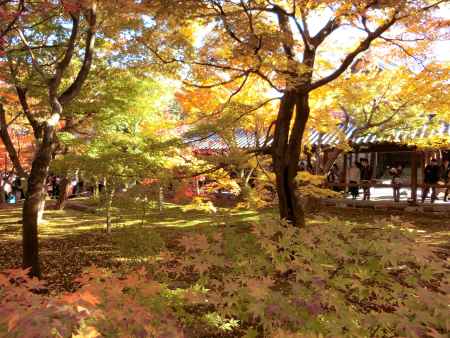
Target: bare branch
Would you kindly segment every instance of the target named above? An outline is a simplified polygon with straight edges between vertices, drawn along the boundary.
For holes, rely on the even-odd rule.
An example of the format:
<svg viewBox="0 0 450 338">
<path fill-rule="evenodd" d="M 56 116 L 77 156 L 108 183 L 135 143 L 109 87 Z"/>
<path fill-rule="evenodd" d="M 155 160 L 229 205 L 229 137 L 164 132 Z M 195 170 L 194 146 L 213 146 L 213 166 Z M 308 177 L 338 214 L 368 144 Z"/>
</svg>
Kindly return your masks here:
<svg viewBox="0 0 450 338">
<path fill-rule="evenodd" d="M 382 36 L 379 38 L 397 47 L 403 51 L 406 55 L 414 60 L 424 69 L 428 68 L 425 66 L 424 61 L 419 58 L 411 53 L 402 45 L 394 39 L 390 39 Z"/>
<path fill-rule="evenodd" d="M 187 81 L 186 80 L 182 82 L 185 84 L 185 85 L 197 88 L 204 89 L 209 89 L 222 86 L 228 84 L 232 83 L 239 79 L 244 77 L 247 78 L 249 73 L 247 72 L 244 73 L 233 77 L 231 79 L 218 82 L 211 84 L 203 85 L 199 84 L 195 84 Z"/>
<path fill-rule="evenodd" d="M 400 7 L 398 7 L 395 12 L 390 19 L 383 24 L 378 27 L 374 32 L 368 34 L 366 38 L 362 41 L 360 43 L 357 48 L 350 53 L 346 56 L 341 64 L 334 72 L 327 76 L 311 84 L 309 88 L 310 91 L 318 88 L 334 80 L 340 76 L 352 63 L 359 54 L 369 49 L 372 42 L 378 38 L 393 25 L 399 20 L 397 16 L 400 10 Z"/>
<path fill-rule="evenodd" d="M 338 28 L 341 27 L 337 18 L 331 18 L 327 23 L 311 40 L 313 46 L 317 47 L 332 33 Z"/>
<path fill-rule="evenodd" d="M 240 92 L 244 87 L 247 82 L 249 77 L 249 73 L 245 74 L 245 75 L 244 79 L 237 89 L 232 92 L 224 106 L 226 106 L 230 103 L 234 96 L 238 95 Z"/>
<path fill-rule="evenodd" d="M 48 80 L 47 76 L 39 64 L 30 45 L 22 31 L 20 29 L 16 29 L 22 42 L 25 46 L 30 55 L 32 62 L 33 67 L 40 76 L 46 81 Z"/>
<path fill-rule="evenodd" d="M 17 119 L 24 114 L 22 113 L 24 112 L 19 112 L 18 114 L 7 123 L 7 127 L 9 127 L 13 124 L 14 124 Z"/>
<path fill-rule="evenodd" d="M 27 89 L 24 88 L 17 85 L 15 86 L 16 90 L 23 112 L 27 118 L 33 130 L 36 139 L 38 140 L 42 137 L 41 132 L 42 134 L 42 125 L 34 116 L 29 107 L 26 95 L 27 95 Z"/>
<path fill-rule="evenodd" d="M 220 19 L 221 19 L 225 29 L 230 37 L 236 41 L 240 44 L 244 44 L 244 43 L 233 31 L 231 27 L 226 18 L 226 14 L 223 9 L 223 8 L 219 2 L 220 1 L 213 1 L 213 7 L 216 11 L 218 14 Z"/>
<path fill-rule="evenodd" d="M 280 31 L 284 34 L 282 41 L 282 45 L 285 53 L 289 59 L 293 60 L 295 56 L 294 51 L 294 39 L 292 31 L 289 24 L 289 18 L 287 14 L 280 6 L 274 5 L 273 9 L 277 16 L 279 24 Z"/>
</svg>

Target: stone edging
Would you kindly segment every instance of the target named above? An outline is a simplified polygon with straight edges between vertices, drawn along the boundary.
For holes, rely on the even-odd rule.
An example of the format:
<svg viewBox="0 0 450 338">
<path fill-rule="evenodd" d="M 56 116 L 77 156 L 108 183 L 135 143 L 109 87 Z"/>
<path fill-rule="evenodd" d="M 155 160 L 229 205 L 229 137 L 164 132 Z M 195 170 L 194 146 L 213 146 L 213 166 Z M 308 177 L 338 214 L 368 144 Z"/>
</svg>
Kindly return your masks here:
<svg viewBox="0 0 450 338">
<path fill-rule="evenodd" d="M 446 216 L 450 216 L 450 204 L 435 204 L 427 203 L 423 204 L 419 203 L 416 205 L 412 205 L 406 202 L 380 201 L 367 201 L 340 199 L 320 199 L 321 205 L 330 207 L 343 208 L 357 208 L 378 210 L 395 211 L 401 211 L 411 213 L 430 213 L 438 215 Z"/>
</svg>

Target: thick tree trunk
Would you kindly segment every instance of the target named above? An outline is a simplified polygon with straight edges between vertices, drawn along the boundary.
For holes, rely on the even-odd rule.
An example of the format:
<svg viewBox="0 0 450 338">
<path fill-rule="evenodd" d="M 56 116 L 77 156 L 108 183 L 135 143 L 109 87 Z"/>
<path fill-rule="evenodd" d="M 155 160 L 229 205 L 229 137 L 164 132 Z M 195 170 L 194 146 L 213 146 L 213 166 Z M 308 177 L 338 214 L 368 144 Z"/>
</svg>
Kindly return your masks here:
<svg viewBox="0 0 450 338">
<path fill-rule="evenodd" d="M 301 203 L 299 194 L 295 182 L 298 171 L 298 165 L 302 148 L 302 140 L 310 112 L 309 103 L 309 94 L 298 94 L 296 98 L 296 111 L 294 123 L 290 134 L 288 151 L 289 155 L 288 172 L 288 180 L 289 188 L 292 193 L 292 204 L 295 206 L 293 223 L 300 227 L 305 226 L 305 216 L 303 203 Z"/>
<path fill-rule="evenodd" d="M 310 111 L 308 102 L 309 98 L 307 94 L 287 92 L 281 102 L 275 132 L 272 157 L 273 156 L 274 169 L 276 176 L 276 184 L 279 201 L 279 205 L 280 217 L 299 227 L 304 226 L 305 220 L 304 209 L 298 194 L 295 180 L 298 170 L 298 164 L 300 157 L 303 136 Z M 295 116 L 293 125 L 291 130 L 291 122 L 293 115 L 295 107 Z"/>
<path fill-rule="evenodd" d="M 289 157 L 288 151 L 290 127 L 292 117 L 295 104 L 295 92 L 286 92 L 281 100 L 274 135 L 274 140 L 272 148 L 272 154 L 275 176 L 276 174 L 276 186 L 279 203 L 279 212 L 281 218 L 293 223 L 297 223 L 295 216 L 295 191 L 289 181 L 288 169 Z"/>
<path fill-rule="evenodd" d="M 49 166 L 52 158 L 54 134 L 53 128 L 48 127 L 44 134 L 46 134 L 43 141 L 40 145 L 38 150 L 32 163 L 32 167 L 28 182 L 28 192 L 23 207 L 22 215 L 23 221 L 23 269 L 31 268 L 30 275 L 36 277 L 40 277 L 39 251 L 38 234 L 38 228 L 39 224 L 42 220 L 46 195 L 45 183 L 48 175 Z"/>
<path fill-rule="evenodd" d="M 107 197 L 106 204 L 106 232 L 109 234 L 111 234 L 112 230 L 112 204 L 115 192 L 116 191 L 112 188 L 110 191 L 108 187 L 107 186 L 106 195 L 106 199 Z"/>
</svg>

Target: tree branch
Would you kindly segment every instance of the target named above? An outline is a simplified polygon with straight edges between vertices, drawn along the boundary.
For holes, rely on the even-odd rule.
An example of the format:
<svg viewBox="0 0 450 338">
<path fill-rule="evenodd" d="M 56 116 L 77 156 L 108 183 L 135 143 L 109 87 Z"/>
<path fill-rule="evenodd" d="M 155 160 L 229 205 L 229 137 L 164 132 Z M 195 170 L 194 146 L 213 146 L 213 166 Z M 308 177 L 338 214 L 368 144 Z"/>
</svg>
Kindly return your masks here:
<svg viewBox="0 0 450 338">
<path fill-rule="evenodd" d="M 95 0 L 92 5 L 87 14 L 88 28 L 85 45 L 86 43 L 84 58 L 82 66 L 78 73 L 76 78 L 72 84 L 58 99 L 63 106 L 69 103 L 80 91 L 89 73 L 92 64 L 95 46 L 96 36 L 97 12 L 97 6 Z"/>
<path fill-rule="evenodd" d="M 47 76 L 37 61 L 33 51 L 30 45 L 22 31 L 20 29 L 16 29 L 22 42 L 25 46 L 29 53 L 31 58 L 33 67 L 40 76 L 46 81 L 48 81 Z"/>
<path fill-rule="evenodd" d="M 313 46 L 317 48 L 326 38 L 338 28 L 340 27 L 339 22 L 337 18 L 331 18 L 327 23 L 311 40 Z"/>
<path fill-rule="evenodd" d="M 71 33 L 65 53 L 63 59 L 57 64 L 55 74 L 49 82 L 49 89 L 53 96 L 57 96 L 57 91 L 62 79 L 63 75 L 70 63 L 72 59 L 75 48 L 79 27 L 79 16 L 71 15 L 72 21 L 72 28 Z"/>
<path fill-rule="evenodd" d="M 19 175 L 19 176 L 23 177 L 28 178 L 28 174 L 25 171 L 21 164 L 16 150 L 10 136 L 8 131 L 8 127 L 6 121 L 6 113 L 2 103 L 0 103 L 0 136 L 3 142 L 15 169 Z"/>
<path fill-rule="evenodd" d="M 232 83 L 239 79 L 244 78 L 248 78 L 248 72 L 245 72 L 245 73 L 235 76 L 228 80 L 223 81 L 207 85 L 195 84 L 184 80 L 183 83 L 184 84 L 188 86 L 203 89 L 209 89 L 221 86 Z"/>
<path fill-rule="evenodd" d="M 42 138 L 42 124 L 36 119 L 31 111 L 30 107 L 29 107 L 26 95 L 27 95 L 27 89 L 20 86 L 16 84 L 15 88 L 23 111 L 33 130 L 34 135 L 37 141 L 38 140 Z"/>
<path fill-rule="evenodd" d="M 367 37 L 362 41 L 360 43 L 357 48 L 346 56 L 341 64 L 334 72 L 327 76 L 311 84 L 309 88 L 310 91 L 318 88 L 334 80 L 340 76 L 352 63 L 359 54 L 369 49 L 370 46 L 373 41 L 378 38 L 393 25 L 399 20 L 397 16 L 400 10 L 400 7 L 397 7 L 392 17 L 387 21 L 376 29 L 374 32 L 368 33 Z"/>
<path fill-rule="evenodd" d="M 23 12 L 25 8 L 24 0 L 20 0 L 16 14 L 15 14 L 13 19 L 4 29 L 0 30 L 0 41 L 11 31 L 12 31 L 15 24 Z M 0 3 L 1 6 L 5 5 L 10 1 L 6 0 Z M 1 44 L 0 47 L 1 49 Z"/>
</svg>

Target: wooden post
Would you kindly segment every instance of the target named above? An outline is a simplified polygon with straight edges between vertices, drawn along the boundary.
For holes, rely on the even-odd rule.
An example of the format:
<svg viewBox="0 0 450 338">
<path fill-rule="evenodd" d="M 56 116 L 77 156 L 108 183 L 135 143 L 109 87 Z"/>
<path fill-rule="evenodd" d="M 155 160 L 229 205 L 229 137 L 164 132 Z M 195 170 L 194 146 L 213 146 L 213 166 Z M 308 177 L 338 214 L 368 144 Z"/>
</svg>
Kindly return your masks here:
<svg viewBox="0 0 450 338">
<path fill-rule="evenodd" d="M 428 153 L 423 151 L 422 151 L 419 153 L 420 157 L 420 164 L 421 184 L 421 194 L 423 194 L 423 193 L 424 187 L 423 189 L 424 181 L 424 175 L 425 167 L 427 164 L 427 159 Z"/>
<path fill-rule="evenodd" d="M 376 152 L 372 152 L 369 154 L 370 162 L 370 166 L 371 166 L 374 173 L 376 172 L 375 163 L 376 165 Z"/>
<path fill-rule="evenodd" d="M 374 169 L 375 179 L 378 178 L 378 152 L 375 152 L 374 155 L 374 167 L 373 167 Z"/>
<path fill-rule="evenodd" d="M 195 177 L 194 180 L 195 184 L 195 188 L 196 196 L 200 196 L 200 192 L 199 181 L 198 177 Z"/>
<path fill-rule="evenodd" d="M 346 186 L 347 181 L 347 177 L 348 161 L 348 155 L 346 154 L 344 155 L 343 172 L 341 176 L 341 183 L 344 183 L 344 193 L 347 193 L 347 184 Z"/>
<path fill-rule="evenodd" d="M 417 187 L 418 183 L 417 166 L 417 153 L 414 149 L 411 154 L 411 198 L 414 204 L 418 203 L 417 202 Z"/>
<path fill-rule="evenodd" d="M 325 171 L 325 167 L 328 161 L 329 157 L 329 152 L 328 148 L 326 151 L 324 148 L 323 153 L 323 160 L 321 166 L 323 170 L 324 171 Z M 327 172 L 323 172 L 323 174 L 327 174 Z"/>
</svg>

